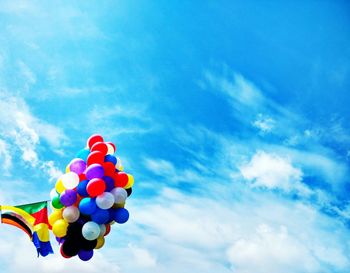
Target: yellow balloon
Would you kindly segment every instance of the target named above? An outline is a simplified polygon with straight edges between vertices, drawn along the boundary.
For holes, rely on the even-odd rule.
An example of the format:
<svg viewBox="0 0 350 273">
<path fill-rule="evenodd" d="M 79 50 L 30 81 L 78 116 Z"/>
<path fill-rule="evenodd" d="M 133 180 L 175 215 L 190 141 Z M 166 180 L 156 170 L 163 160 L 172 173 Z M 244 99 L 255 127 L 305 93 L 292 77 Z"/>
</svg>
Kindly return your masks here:
<svg viewBox="0 0 350 273">
<path fill-rule="evenodd" d="M 113 204 L 112 208 L 116 208 L 114 209 L 119 208 L 124 208 L 125 206 L 125 202 L 121 203 L 117 203 Z"/>
<path fill-rule="evenodd" d="M 65 190 L 65 188 L 63 184 L 61 179 L 60 179 L 56 182 L 55 187 L 56 191 L 60 194 Z"/>
<path fill-rule="evenodd" d="M 65 171 L 66 173 L 70 172 L 70 167 L 69 163 L 66 167 Z"/>
<path fill-rule="evenodd" d="M 124 190 L 125 189 L 131 188 L 134 184 L 134 178 L 131 174 L 127 174 L 128 178 L 128 183 L 124 186 Z"/>
<path fill-rule="evenodd" d="M 52 227 L 52 231 L 56 237 L 64 237 L 66 235 L 67 231 L 68 224 L 65 220 L 61 219 L 60 219 L 56 221 Z"/>
<path fill-rule="evenodd" d="M 56 208 L 49 216 L 48 219 L 50 225 L 53 226 L 57 220 L 62 219 L 62 209 L 57 210 Z"/>
<path fill-rule="evenodd" d="M 97 239 L 97 244 L 95 248 L 95 249 L 99 249 L 102 248 L 105 242 L 105 240 L 103 236 L 99 237 Z"/>
</svg>

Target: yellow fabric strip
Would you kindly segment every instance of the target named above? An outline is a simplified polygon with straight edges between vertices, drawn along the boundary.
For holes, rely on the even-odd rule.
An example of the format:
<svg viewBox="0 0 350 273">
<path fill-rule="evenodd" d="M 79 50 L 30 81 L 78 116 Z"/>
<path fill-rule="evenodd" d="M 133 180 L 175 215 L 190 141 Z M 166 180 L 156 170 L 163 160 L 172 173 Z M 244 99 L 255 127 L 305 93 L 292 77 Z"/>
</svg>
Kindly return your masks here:
<svg viewBox="0 0 350 273">
<path fill-rule="evenodd" d="M 41 223 L 34 226 L 34 231 L 36 231 L 38 236 L 39 240 L 43 242 L 48 242 L 50 240 L 49 233 L 48 225 L 44 223 Z"/>
<path fill-rule="evenodd" d="M 12 206 L 3 206 L 3 204 L 0 208 L 2 212 L 3 213 L 10 212 L 8 213 L 12 212 L 16 213 L 22 217 L 30 226 L 33 226 L 35 222 L 35 218 L 23 210 Z"/>
</svg>

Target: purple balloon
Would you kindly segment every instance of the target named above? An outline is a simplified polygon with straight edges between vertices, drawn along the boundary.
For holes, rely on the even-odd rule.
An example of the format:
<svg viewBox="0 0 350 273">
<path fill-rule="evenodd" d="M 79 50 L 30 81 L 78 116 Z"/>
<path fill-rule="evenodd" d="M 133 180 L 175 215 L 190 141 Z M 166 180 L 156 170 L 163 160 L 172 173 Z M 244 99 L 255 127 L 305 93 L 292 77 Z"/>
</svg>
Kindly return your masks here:
<svg viewBox="0 0 350 273">
<path fill-rule="evenodd" d="M 91 164 L 86 170 L 86 176 L 88 180 L 90 180 L 94 178 L 102 178 L 104 175 L 104 171 L 103 167 L 99 164 Z"/>
<path fill-rule="evenodd" d="M 87 261 L 91 259 L 93 255 L 93 250 L 87 250 L 81 249 L 78 253 L 79 258 L 83 261 Z"/>
<path fill-rule="evenodd" d="M 70 171 L 77 173 L 79 175 L 83 173 L 86 169 L 86 165 L 85 161 L 79 158 L 76 158 L 75 160 L 74 158 L 70 164 Z"/>
<path fill-rule="evenodd" d="M 104 176 L 103 179 L 104 180 L 106 185 L 106 190 L 104 190 L 110 192 L 111 190 L 115 188 L 115 186 L 113 178 L 112 178 L 108 176 Z"/>
<path fill-rule="evenodd" d="M 74 190 L 68 189 L 62 193 L 60 197 L 60 201 L 63 205 L 67 207 L 72 205 L 76 202 L 77 198 L 77 194 Z"/>
<path fill-rule="evenodd" d="M 57 242 L 60 244 L 63 244 L 65 242 L 65 238 L 63 237 L 55 237 Z"/>
</svg>

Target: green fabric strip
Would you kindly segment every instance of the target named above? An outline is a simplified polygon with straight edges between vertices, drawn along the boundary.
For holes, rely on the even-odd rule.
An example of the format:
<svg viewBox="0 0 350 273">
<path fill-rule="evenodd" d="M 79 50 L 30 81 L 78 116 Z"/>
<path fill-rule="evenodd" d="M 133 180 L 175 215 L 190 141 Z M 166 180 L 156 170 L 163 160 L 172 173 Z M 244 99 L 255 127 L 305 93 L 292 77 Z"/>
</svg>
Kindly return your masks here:
<svg viewBox="0 0 350 273">
<path fill-rule="evenodd" d="M 45 201 L 36 203 L 28 204 L 17 206 L 16 207 L 25 211 L 30 214 L 31 214 L 35 213 L 39 211 L 47 206 L 47 202 Z"/>
</svg>

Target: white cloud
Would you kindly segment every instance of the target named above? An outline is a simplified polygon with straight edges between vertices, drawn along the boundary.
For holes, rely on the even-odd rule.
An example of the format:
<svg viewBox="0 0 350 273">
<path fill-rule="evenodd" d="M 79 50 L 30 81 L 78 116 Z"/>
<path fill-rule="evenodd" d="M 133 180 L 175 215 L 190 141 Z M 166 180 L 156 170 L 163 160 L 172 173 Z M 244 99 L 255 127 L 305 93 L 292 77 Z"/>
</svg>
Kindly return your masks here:
<svg viewBox="0 0 350 273">
<path fill-rule="evenodd" d="M 119 236 L 129 237 L 134 236 L 138 247 L 151 250 L 152 254 L 157 257 L 157 265 L 151 272 L 189 272 L 186 268 L 191 265 L 191 272 L 234 272 L 240 273 L 257 272 L 290 272 L 297 273 L 326 271 L 347 272 L 350 268 L 350 258 L 347 254 L 350 246 L 350 240 L 344 241 L 349 231 L 337 219 L 323 215 L 313 208 L 298 201 L 290 201 L 272 196 L 266 192 L 257 193 L 253 191 L 244 189 L 233 190 L 223 184 L 221 185 L 230 193 L 226 196 L 217 196 L 209 184 L 207 194 L 203 196 L 193 196 L 173 189 L 165 188 L 157 198 L 153 198 L 151 202 L 139 199 L 137 204 L 132 203 L 128 205 L 131 215 L 129 226 L 120 230 Z M 330 250 L 330 256 L 325 255 L 326 250 Z"/>
<path fill-rule="evenodd" d="M 152 254 L 146 249 L 135 246 L 133 244 L 129 244 L 128 246 L 132 253 L 133 254 L 133 258 L 132 258 L 135 263 L 142 268 L 147 267 L 145 268 L 151 267 L 155 267 L 156 265 L 156 258 L 152 256 Z"/>
<path fill-rule="evenodd" d="M 59 253 L 59 249 L 56 242 L 52 241 L 52 245 L 54 249 L 55 254 L 37 258 L 36 254 L 36 250 L 33 244 L 27 236 L 22 231 L 18 230 L 14 231 L 15 227 L 3 225 L 2 228 L 2 235 L 0 241 L 1 264 L 6 264 L 6 272 L 11 273 L 23 272 L 34 273 L 43 273 L 49 272 L 56 273 L 63 271 L 69 273 L 80 272 L 95 273 L 102 272 L 121 273 L 120 269 L 116 263 L 111 259 L 102 255 L 97 251 L 95 251 L 94 256 L 90 261 L 86 262 L 81 261 L 78 257 L 67 259 L 63 258 Z"/>
<path fill-rule="evenodd" d="M 268 225 L 264 224 L 260 224 L 257 228 L 255 233 L 251 235 L 248 239 L 243 238 L 238 240 L 228 249 L 227 254 L 230 262 L 232 263 L 233 271 L 239 273 L 247 273 L 252 272 L 261 273 L 270 272 L 268 273 L 291 272 L 319 272 L 321 268 L 319 262 L 313 257 L 313 253 L 305 246 L 305 244 L 289 234 L 288 230 L 285 226 L 281 226 L 278 231 L 273 229 Z"/>
<path fill-rule="evenodd" d="M 269 154 L 262 151 L 258 151 L 252 158 L 250 162 L 240 167 L 240 170 L 244 178 L 250 182 L 252 187 L 260 187 L 270 189 L 278 189 L 283 191 L 287 193 L 294 192 L 298 193 L 302 195 L 306 195 L 310 194 L 310 190 L 302 184 L 302 178 L 303 174 L 301 170 L 297 168 L 295 168 L 287 158 L 284 158 L 274 154 Z"/>
</svg>

